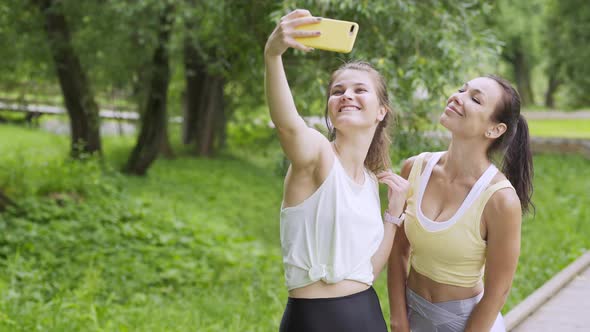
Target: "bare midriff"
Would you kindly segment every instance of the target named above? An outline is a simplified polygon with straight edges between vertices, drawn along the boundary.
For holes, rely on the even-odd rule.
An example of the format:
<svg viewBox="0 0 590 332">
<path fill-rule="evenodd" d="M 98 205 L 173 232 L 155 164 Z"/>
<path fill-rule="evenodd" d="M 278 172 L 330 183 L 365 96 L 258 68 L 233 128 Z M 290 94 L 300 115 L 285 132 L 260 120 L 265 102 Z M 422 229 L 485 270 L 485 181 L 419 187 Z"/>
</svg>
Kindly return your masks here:
<svg viewBox="0 0 590 332">
<path fill-rule="evenodd" d="M 462 300 L 474 297 L 481 293 L 483 290 L 483 282 L 479 281 L 478 284 L 473 287 L 463 287 L 439 283 L 417 272 L 413 269 L 411 269 L 407 280 L 407 285 L 412 291 L 432 303 L 446 302 L 447 301 Z"/>
<path fill-rule="evenodd" d="M 289 297 L 294 298 L 332 298 L 345 296 L 361 292 L 369 288 L 370 286 L 364 283 L 351 280 L 343 280 L 334 284 L 328 284 L 322 281 L 318 281 L 304 287 L 293 289 L 289 292 Z"/>
</svg>

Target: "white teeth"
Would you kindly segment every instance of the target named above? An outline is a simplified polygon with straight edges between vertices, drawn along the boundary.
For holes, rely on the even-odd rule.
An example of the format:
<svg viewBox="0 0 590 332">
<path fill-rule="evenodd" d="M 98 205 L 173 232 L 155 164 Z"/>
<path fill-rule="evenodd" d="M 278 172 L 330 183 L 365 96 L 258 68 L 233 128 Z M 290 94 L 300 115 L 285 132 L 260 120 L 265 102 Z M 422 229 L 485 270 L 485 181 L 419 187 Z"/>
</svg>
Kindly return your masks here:
<svg viewBox="0 0 590 332">
<path fill-rule="evenodd" d="M 348 106 L 346 107 L 342 107 L 340 110 L 340 112 L 345 111 L 345 112 L 348 111 L 358 111 L 360 110 L 356 107 L 352 106 Z"/>
</svg>

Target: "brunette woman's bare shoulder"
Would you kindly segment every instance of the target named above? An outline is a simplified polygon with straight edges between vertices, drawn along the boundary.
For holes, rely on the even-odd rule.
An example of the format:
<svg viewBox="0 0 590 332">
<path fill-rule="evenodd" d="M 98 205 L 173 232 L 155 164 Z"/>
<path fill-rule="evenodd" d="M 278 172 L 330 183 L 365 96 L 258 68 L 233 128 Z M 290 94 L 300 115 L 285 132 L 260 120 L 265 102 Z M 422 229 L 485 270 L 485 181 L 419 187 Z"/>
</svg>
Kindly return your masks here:
<svg viewBox="0 0 590 332">
<path fill-rule="evenodd" d="M 490 182 L 490 186 L 502 181 L 507 180 L 507 178 L 502 172 L 498 171 L 496 175 L 494 177 Z"/>
<path fill-rule="evenodd" d="M 493 193 L 486 205 L 483 214 L 484 220 L 495 220 L 495 224 L 512 223 L 520 224 L 522 214 L 521 207 L 521 203 L 515 190 L 511 187 L 505 187 L 507 188 L 500 189 Z M 505 180 L 507 180 L 506 176 L 499 171 L 490 183 L 490 186 Z"/>
<path fill-rule="evenodd" d="M 406 159 L 402 162 L 402 165 L 400 175 L 406 179 L 408 178 L 412 168 L 415 162 L 418 158 L 423 156 L 423 164 L 427 162 L 432 154 L 431 152 L 424 152 L 417 155 L 415 155 Z"/>
</svg>

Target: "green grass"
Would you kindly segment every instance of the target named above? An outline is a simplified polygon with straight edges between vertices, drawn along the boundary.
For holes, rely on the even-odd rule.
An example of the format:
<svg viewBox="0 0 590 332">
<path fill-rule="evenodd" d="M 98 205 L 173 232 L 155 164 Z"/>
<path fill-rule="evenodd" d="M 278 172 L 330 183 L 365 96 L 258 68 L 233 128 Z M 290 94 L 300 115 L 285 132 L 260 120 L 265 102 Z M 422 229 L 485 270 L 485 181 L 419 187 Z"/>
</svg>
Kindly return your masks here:
<svg viewBox="0 0 590 332">
<path fill-rule="evenodd" d="M 586 251 L 590 249 L 590 207 L 588 207 L 588 192 L 590 192 L 590 161 L 580 156 L 565 156 L 539 155 L 534 158 L 535 173 L 533 201 L 536 207 L 536 216 L 527 216 L 523 222 L 521 253 L 518 270 L 514 280 L 513 287 L 505 308 L 505 312 L 515 305 Z"/>
<path fill-rule="evenodd" d="M 83 163 L 67 161 L 68 138 L 23 128 L 0 125 L 0 187 L 18 202 L 20 209 L 12 209 L 0 215 L 0 331 L 277 331 L 287 295 L 283 280 L 278 231 L 278 215 L 282 191 L 282 178 L 277 171 L 278 161 L 274 152 L 252 164 L 250 158 L 225 155 L 216 159 L 193 158 L 181 156 L 173 160 L 157 160 L 147 178 L 124 176 L 117 172 L 125 160 L 133 143 L 133 138 L 112 137 L 104 140 L 106 163 L 101 163 L 91 158 Z M 589 189 L 590 162 L 579 156 L 535 156 L 536 175 L 535 186 L 536 218 L 527 217 L 523 229 L 522 254 L 513 289 L 504 312 L 511 308 L 590 247 L 590 216 L 584 200 Z M 384 313 L 388 311 L 385 278 L 383 274 L 376 283 Z"/>
<path fill-rule="evenodd" d="M 590 119 L 531 119 L 527 121 L 529 128 L 530 135 L 533 137 L 546 137 L 567 138 L 586 139 L 590 139 Z M 447 131 L 442 125 L 438 124 L 436 126 L 436 130 Z"/>
<path fill-rule="evenodd" d="M 546 137 L 582 138 L 590 139 L 590 119 L 565 119 L 559 120 L 553 119 L 547 120 L 529 120 L 528 122 L 531 136 Z"/>
<path fill-rule="evenodd" d="M 0 129 L 0 187 L 17 200 L 23 209 L 0 215 L 0 263 L 3 267 L 0 273 L 0 331 L 214 331 L 268 331 L 270 326 L 278 326 L 281 307 L 286 298 L 281 272 L 277 217 L 280 204 L 282 179 L 271 172 L 235 158 L 206 159 L 186 158 L 157 161 L 148 178 L 126 177 L 112 171 L 123 163 L 133 141 L 105 140 L 106 155 L 113 168 L 91 160 L 81 164 L 64 160 L 68 145 L 67 138 L 3 125 Z"/>
</svg>

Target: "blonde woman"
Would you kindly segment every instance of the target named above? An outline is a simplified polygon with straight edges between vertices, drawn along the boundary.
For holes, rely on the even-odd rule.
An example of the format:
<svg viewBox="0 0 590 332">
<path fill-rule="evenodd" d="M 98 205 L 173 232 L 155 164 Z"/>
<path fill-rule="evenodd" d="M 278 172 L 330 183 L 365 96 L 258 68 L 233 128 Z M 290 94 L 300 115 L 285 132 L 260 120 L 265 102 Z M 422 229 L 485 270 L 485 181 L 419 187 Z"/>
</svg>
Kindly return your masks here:
<svg viewBox="0 0 590 332">
<path fill-rule="evenodd" d="M 391 172 L 388 152 L 389 140 L 387 129 L 391 121 L 391 110 L 384 81 L 380 74 L 367 63 L 357 62 L 346 64 L 333 73 L 328 86 L 326 116 L 330 124 L 330 139 L 306 125 L 296 110 L 282 63 L 282 55 L 289 47 L 305 51 L 312 50 L 295 41 L 295 37 L 318 36 L 318 31 L 299 31 L 294 28 L 300 25 L 315 23 L 322 19 L 312 16 L 307 10 L 295 10 L 284 17 L 268 39 L 265 49 L 266 81 L 266 94 L 272 120 L 276 128 L 282 148 L 291 163 L 285 179 L 284 194 L 280 217 L 280 232 L 286 281 L 289 297 L 280 328 L 282 332 L 309 331 L 387 331 L 377 295 L 371 285 L 386 263 L 397 227 L 400 223 L 408 186 L 407 181 Z M 381 215 L 378 188 L 378 181 L 387 185 L 389 202 L 384 221 Z"/>
</svg>

